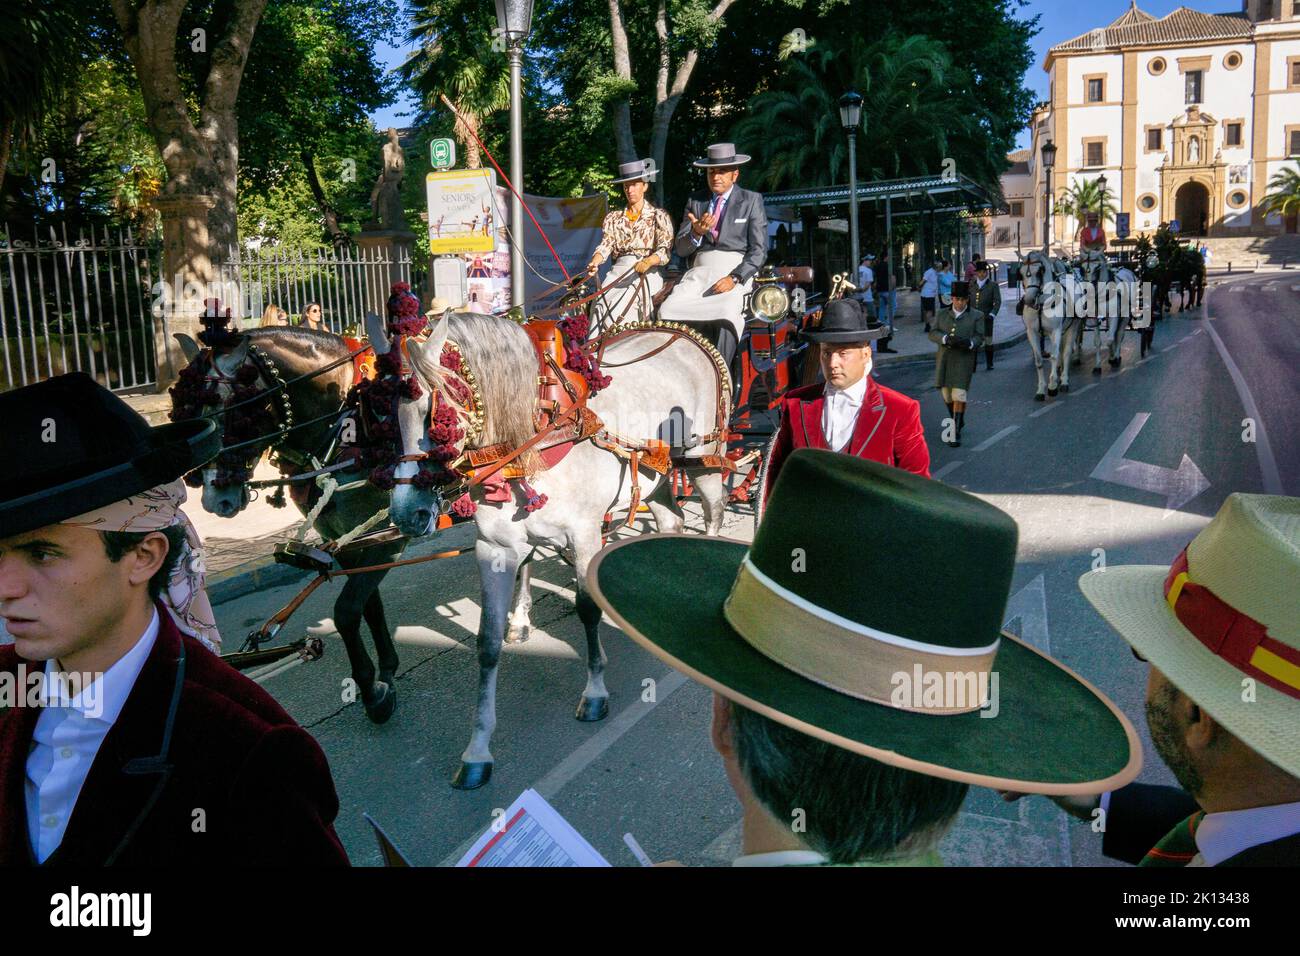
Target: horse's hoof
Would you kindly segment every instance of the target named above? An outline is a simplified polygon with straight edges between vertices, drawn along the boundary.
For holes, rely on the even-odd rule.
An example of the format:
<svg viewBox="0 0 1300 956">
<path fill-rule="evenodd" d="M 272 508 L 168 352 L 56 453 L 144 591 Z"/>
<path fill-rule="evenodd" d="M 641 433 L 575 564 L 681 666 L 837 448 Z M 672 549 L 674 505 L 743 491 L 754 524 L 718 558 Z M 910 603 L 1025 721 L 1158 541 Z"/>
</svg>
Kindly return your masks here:
<svg viewBox="0 0 1300 956">
<path fill-rule="evenodd" d="M 382 695 L 378 696 L 373 703 L 362 701 L 367 716 L 374 724 L 382 724 L 387 722 L 394 712 L 397 701 L 396 689 L 388 683 L 377 681 L 374 687 L 383 689 Z"/>
<path fill-rule="evenodd" d="M 1040 402 L 1045 401 L 1046 396 L 1042 393 L 1037 393 L 1035 396 L 1035 400 Z"/>
<path fill-rule="evenodd" d="M 521 644 L 527 642 L 530 636 L 530 625 L 525 625 L 521 627 L 512 627 L 509 629 L 505 639 L 505 644 Z"/>
<path fill-rule="evenodd" d="M 472 790 L 481 787 L 490 781 L 494 763 L 490 761 L 478 762 L 467 762 L 463 761 L 450 783 L 452 787 L 459 790 Z"/>
<path fill-rule="evenodd" d="M 608 697 L 591 698 L 583 697 L 580 701 L 575 713 L 576 720 L 583 722 L 594 722 L 602 720 L 608 715 L 609 708 L 608 703 Z"/>
<path fill-rule="evenodd" d="M 1069 392 L 1069 384 L 1061 384 L 1059 391 L 1064 392 Z"/>
<path fill-rule="evenodd" d="M 1060 389 L 1048 388 L 1047 395 L 1052 397 L 1056 397 Z M 1038 396 L 1039 399 L 1042 400 L 1042 396 Z"/>
<path fill-rule="evenodd" d="M 1120 366 L 1123 358 L 1118 357 L 1114 358 L 1108 359 L 1108 363 L 1111 368 L 1116 368 Z"/>
<path fill-rule="evenodd" d="M 1094 367 L 1092 370 L 1092 374 L 1099 377 L 1102 373 L 1100 367 Z"/>
</svg>

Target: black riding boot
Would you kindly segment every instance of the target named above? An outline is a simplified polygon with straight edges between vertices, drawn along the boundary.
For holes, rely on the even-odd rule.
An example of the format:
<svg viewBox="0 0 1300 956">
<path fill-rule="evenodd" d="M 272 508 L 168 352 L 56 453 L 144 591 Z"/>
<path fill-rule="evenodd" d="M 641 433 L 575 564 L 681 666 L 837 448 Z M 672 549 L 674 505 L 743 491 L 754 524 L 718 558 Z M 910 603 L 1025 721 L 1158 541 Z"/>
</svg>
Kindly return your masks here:
<svg viewBox="0 0 1300 956">
<path fill-rule="evenodd" d="M 993 370 L 993 349 L 990 347 L 986 347 L 985 350 L 986 366 L 987 370 Z"/>
<path fill-rule="evenodd" d="M 961 444 L 961 435 L 964 428 L 964 424 L 965 410 L 956 413 L 956 437 L 952 447 L 959 447 Z"/>
</svg>

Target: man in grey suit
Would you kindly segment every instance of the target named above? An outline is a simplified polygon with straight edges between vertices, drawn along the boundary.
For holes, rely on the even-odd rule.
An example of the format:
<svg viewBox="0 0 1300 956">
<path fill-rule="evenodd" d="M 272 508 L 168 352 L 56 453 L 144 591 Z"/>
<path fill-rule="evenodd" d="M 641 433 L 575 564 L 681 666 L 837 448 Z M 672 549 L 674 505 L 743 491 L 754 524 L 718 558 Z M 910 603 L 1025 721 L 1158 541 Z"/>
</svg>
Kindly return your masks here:
<svg viewBox="0 0 1300 956">
<path fill-rule="evenodd" d="M 745 298 L 752 289 L 752 280 L 766 260 L 768 237 L 767 223 L 762 195 L 738 187 L 739 168 L 752 157 L 736 153 L 733 143 L 709 145 L 706 158 L 694 162 L 694 166 L 707 169 L 708 191 L 691 195 L 673 247 L 679 256 L 691 258 L 691 267 L 658 310 L 661 320 L 694 324 L 715 342 L 728 364 L 733 360 L 743 330 Z"/>
</svg>

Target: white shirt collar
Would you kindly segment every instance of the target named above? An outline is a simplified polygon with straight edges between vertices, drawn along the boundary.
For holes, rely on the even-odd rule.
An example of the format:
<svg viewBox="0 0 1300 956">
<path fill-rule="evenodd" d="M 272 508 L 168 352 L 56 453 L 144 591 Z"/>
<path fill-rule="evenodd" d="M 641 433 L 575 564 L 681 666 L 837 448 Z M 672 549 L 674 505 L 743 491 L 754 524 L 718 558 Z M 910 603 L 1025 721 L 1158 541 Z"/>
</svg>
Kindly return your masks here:
<svg viewBox="0 0 1300 956">
<path fill-rule="evenodd" d="M 735 859 L 732 864 L 733 867 L 773 867 L 807 865 L 823 865 L 828 861 L 822 854 L 809 850 L 786 850 L 746 855 Z"/>
<path fill-rule="evenodd" d="M 68 709 L 78 711 L 83 717 L 100 721 L 111 727 L 115 722 L 127 700 L 156 640 L 159 629 L 159 616 L 155 606 L 149 624 L 134 646 L 95 681 L 81 690 L 68 704 Z M 56 669 L 56 662 L 51 659 L 46 661 L 46 676 L 47 682 Z"/>
<path fill-rule="evenodd" d="M 1250 848 L 1274 841 L 1300 832 L 1300 802 L 1281 804 L 1207 814 L 1201 821 L 1195 835 L 1197 847 L 1206 865 L 1214 866 Z"/>
<path fill-rule="evenodd" d="M 826 390 L 828 398 L 840 396 L 852 406 L 860 406 L 864 400 L 869 374 L 869 369 L 858 382 L 844 389 L 839 389 L 828 383 Z"/>
<path fill-rule="evenodd" d="M 729 203 L 731 196 L 735 188 L 734 184 L 721 196 L 725 203 Z M 717 195 L 710 191 L 710 207 L 713 203 L 717 198 Z"/>
</svg>

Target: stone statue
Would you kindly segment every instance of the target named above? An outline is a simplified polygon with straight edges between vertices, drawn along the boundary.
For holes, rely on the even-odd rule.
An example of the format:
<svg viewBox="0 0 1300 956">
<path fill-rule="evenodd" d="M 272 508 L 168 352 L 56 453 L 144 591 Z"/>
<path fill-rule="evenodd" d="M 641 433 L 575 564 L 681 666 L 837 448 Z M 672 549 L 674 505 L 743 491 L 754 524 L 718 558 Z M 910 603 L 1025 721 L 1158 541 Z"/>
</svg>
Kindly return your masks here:
<svg viewBox="0 0 1300 956">
<path fill-rule="evenodd" d="M 1198 137 L 1194 136 L 1190 138 L 1188 145 L 1188 162 L 1191 164 L 1198 164 L 1200 160 L 1200 143 Z"/>
<path fill-rule="evenodd" d="M 401 185 L 404 178 L 405 158 L 395 129 L 390 127 L 387 131 L 388 142 L 382 148 L 383 166 L 371 194 L 372 228 L 378 227 L 387 230 L 406 230 L 401 194 Z"/>
</svg>

